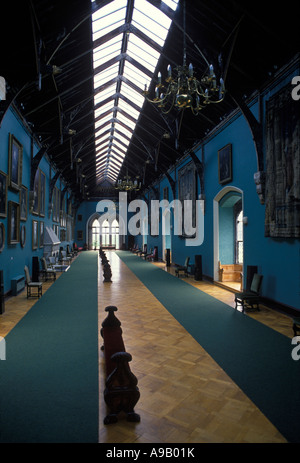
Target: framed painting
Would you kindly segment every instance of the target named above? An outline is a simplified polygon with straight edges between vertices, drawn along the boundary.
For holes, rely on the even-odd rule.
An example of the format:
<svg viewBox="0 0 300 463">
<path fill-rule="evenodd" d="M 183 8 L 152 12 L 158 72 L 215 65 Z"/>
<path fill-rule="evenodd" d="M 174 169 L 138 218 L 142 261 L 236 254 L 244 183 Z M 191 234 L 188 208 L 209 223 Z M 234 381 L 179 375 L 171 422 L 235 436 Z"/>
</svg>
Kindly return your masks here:
<svg viewBox="0 0 300 463">
<path fill-rule="evenodd" d="M 39 168 L 36 172 L 34 181 L 33 194 L 33 207 L 32 212 L 34 215 L 38 215 L 39 213 L 39 203 L 40 199 L 39 194 L 39 183 L 40 173 Z"/>
<path fill-rule="evenodd" d="M 218 150 L 218 168 L 219 182 L 220 184 L 224 184 L 229 182 L 232 181 L 232 145 L 230 144 L 225 145 L 222 149 Z"/>
<path fill-rule="evenodd" d="M 9 187 L 15 190 L 19 190 L 21 186 L 22 182 L 22 162 L 23 148 L 13 134 L 9 134 L 9 160 L 8 164 L 9 172 L 8 171 L 9 179 Z"/>
<path fill-rule="evenodd" d="M 3 223 L 0 223 L 0 253 L 2 252 L 5 246 L 5 227 Z"/>
<path fill-rule="evenodd" d="M 0 171 L 0 217 L 6 217 L 7 215 L 7 176 L 4 172 Z"/>
<path fill-rule="evenodd" d="M 26 241 L 26 227 L 24 223 L 21 227 L 20 235 L 20 239 L 21 247 L 24 248 Z"/>
<path fill-rule="evenodd" d="M 20 239 L 20 205 L 17 203 L 9 200 L 8 205 L 8 244 L 14 244 L 19 243 Z"/>
<path fill-rule="evenodd" d="M 32 249 L 34 250 L 38 248 L 38 221 L 34 220 L 32 222 Z"/>
<path fill-rule="evenodd" d="M 45 192 L 46 178 L 45 174 L 41 171 L 40 172 L 39 191 L 39 215 L 43 217 L 45 216 Z"/>
<path fill-rule="evenodd" d="M 27 219 L 27 215 L 28 197 L 28 191 L 26 187 L 25 186 L 21 186 L 19 195 L 20 209 L 20 220 L 22 221 L 26 221 Z"/>
<path fill-rule="evenodd" d="M 44 222 L 40 222 L 39 237 L 39 247 L 42 248 L 44 247 Z"/>
</svg>

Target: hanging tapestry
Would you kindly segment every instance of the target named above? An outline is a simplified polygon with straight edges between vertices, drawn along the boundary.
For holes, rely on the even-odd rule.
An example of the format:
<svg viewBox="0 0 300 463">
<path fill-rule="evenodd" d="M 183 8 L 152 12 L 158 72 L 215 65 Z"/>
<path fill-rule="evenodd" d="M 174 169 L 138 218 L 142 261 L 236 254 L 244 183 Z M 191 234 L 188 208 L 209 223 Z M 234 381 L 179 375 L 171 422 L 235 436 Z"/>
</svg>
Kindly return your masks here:
<svg viewBox="0 0 300 463">
<path fill-rule="evenodd" d="M 195 236 L 194 234 L 190 235 L 191 234 L 186 233 L 185 220 L 189 224 L 189 217 L 185 217 L 185 212 L 188 207 L 184 200 L 191 200 L 191 216 L 192 221 L 191 225 L 195 230 L 196 224 L 196 172 L 194 163 L 191 162 L 179 170 L 178 175 L 178 198 L 182 207 L 182 238 L 190 238 Z"/>
<path fill-rule="evenodd" d="M 291 90 L 290 85 L 280 91 L 267 102 L 266 111 L 266 183 L 265 236 L 269 237 L 288 238 L 300 238 L 300 116 L 300 103 L 292 99 L 291 94 Z"/>
</svg>

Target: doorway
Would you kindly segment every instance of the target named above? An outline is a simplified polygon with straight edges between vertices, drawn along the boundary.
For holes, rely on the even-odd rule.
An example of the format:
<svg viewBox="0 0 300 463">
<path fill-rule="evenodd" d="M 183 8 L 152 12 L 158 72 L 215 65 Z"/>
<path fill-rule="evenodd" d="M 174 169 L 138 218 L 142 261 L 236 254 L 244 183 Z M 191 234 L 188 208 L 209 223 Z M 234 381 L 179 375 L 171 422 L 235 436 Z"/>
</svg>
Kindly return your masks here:
<svg viewBox="0 0 300 463">
<path fill-rule="evenodd" d="M 171 229 L 171 214 L 170 210 L 166 209 L 163 213 L 162 218 L 162 257 L 165 262 L 166 262 L 166 250 L 170 248 L 170 264 L 172 261 L 172 250 Z"/>
<path fill-rule="evenodd" d="M 243 268 L 244 243 L 243 230 L 243 191 L 232 186 L 223 188 L 214 199 L 214 280 L 236 290 L 240 290 L 242 286 Z"/>
</svg>

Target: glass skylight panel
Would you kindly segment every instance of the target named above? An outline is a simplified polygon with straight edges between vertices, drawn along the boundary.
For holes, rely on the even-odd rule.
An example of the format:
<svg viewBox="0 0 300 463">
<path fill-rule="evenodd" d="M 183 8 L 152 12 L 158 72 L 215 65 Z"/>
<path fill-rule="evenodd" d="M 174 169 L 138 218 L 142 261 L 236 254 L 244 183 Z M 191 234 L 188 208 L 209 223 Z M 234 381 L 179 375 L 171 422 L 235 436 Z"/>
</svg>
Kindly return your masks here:
<svg viewBox="0 0 300 463">
<path fill-rule="evenodd" d="M 118 74 L 119 67 L 119 63 L 117 63 L 95 74 L 94 79 L 94 88 L 98 88 L 102 85 L 111 80 Z"/>
<path fill-rule="evenodd" d="M 98 89 L 102 86 L 99 86 L 95 87 L 95 93 L 96 91 L 95 100 L 97 97 L 97 99 L 101 98 L 103 100 L 109 95 L 114 94 L 116 91 L 116 84 L 117 83 L 113 82 L 107 87 L 105 87 L 101 90 Z"/>
<path fill-rule="evenodd" d="M 132 129 L 134 130 L 136 124 L 129 119 L 127 118 L 119 112 L 118 111 L 118 115 L 117 118 L 127 126 Z"/>
<path fill-rule="evenodd" d="M 122 153 L 118 152 L 114 149 L 113 151 L 112 149 L 112 153 L 113 157 L 115 160 L 117 164 L 122 165 L 123 161 L 125 157 L 125 153 Z"/>
<path fill-rule="evenodd" d="M 132 24 L 134 25 L 157 43 L 161 46 L 163 46 L 165 40 L 171 23 L 171 20 L 163 13 L 159 9 L 155 7 L 145 0 L 135 0 L 135 7 L 133 13 L 132 20 Z"/>
<path fill-rule="evenodd" d="M 101 145 L 105 142 L 109 140 L 109 134 L 106 134 L 104 135 L 99 139 L 96 140 L 96 147 L 100 146 Z"/>
<path fill-rule="evenodd" d="M 110 127 L 110 124 L 107 124 L 105 128 L 106 129 L 105 132 L 101 131 L 98 132 L 97 130 L 95 133 L 95 137 L 97 143 L 98 137 L 100 140 L 103 136 L 108 134 L 110 130 L 109 131 Z M 108 129 L 108 133 L 107 131 Z"/>
<path fill-rule="evenodd" d="M 106 122 L 110 120 L 112 117 L 112 113 L 109 114 L 105 117 L 101 118 L 100 120 L 95 123 L 95 127 L 98 127 L 102 125 Z"/>
<path fill-rule="evenodd" d="M 147 75 L 131 64 L 130 62 L 126 61 L 124 68 L 124 74 L 123 72 L 124 77 L 125 77 L 143 90 L 144 90 L 146 84 L 148 89 L 151 81 L 151 78 Z"/>
<path fill-rule="evenodd" d="M 121 160 L 115 157 L 116 156 L 111 156 L 110 160 L 114 163 L 116 168 L 118 168 L 122 165 L 123 161 L 123 159 Z"/>
<path fill-rule="evenodd" d="M 136 119 L 138 119 L 140 112 L 135 109 L 129 104 L 123 100 L 119 98 L 118 107 L 123 110 L 130 115 Z"/>
<path fill-rule="evenodd" d="M 127 53 L 148 69 L 153 73 L 160 55 L 159 53 L 135 35 L 130 33 L 130 38 L 128 44 Z"/>
<path fill-rule="evenodd" d="M 118 138 L 125 143 L 127 143 L 128 145 L 129 141 L 128 138 L 124 135 L 126 134 L 120 133 L 115 132 L 114 134 L 116 138 Z"/>
<path fill-rule="evenodd" d="M 132 136 L 132 132 L 128 130 L 122 126 L 117 121 L 115 124 L 115 129 L 116 129 L 120 132 L 125 134 L 129 138 L 133 137 Z"/>
<path fill-rule="evenodd" d="M 103 161 L 105 158 L 106 160 L 106 151 L 105 154 L 97 155 L 96 158 L 96 164 Z"/>
<path fill-rule="evenodd" d="M 111 2 L 94 13 L 92 17 L 93 21 L 93 40 L 96 40 L 116 28 L 120 25 L 124 24 L 125 20 L 126 12 L 127 0 L 116 0 Z"/>
<path fill-rule="evenodd" d="M 95 111 L 95 118 L 96 118 L 107 111 L 107 110 L 111 110 L 112 111 L 114 107 L 114 101 L 109 101 L 109 102 L 104 105 L 103 105 L 96 110 Z"/>
<path fill-rule="evenodd" d="M 115 56 L 119 55 L 121 51 L 122 40 L 122 36 L 121 34 L 118 36 L 113 38 L 94 49 L 93 59 L 94 65 L 95 68 L 102 64 L 102 63 L 107 61 Z"/>
<path fill-rule="evenodd" d="M 131 101 L 132 101 L 137 105 L 141 107 L 142 107 L 144 102 L 144 98 L 143 95 L 142 95 L 136 91 L 134 89 L 124 82 L 122 82 L 121 87 L 121 93 L 125 96 Z"/>
</svg>

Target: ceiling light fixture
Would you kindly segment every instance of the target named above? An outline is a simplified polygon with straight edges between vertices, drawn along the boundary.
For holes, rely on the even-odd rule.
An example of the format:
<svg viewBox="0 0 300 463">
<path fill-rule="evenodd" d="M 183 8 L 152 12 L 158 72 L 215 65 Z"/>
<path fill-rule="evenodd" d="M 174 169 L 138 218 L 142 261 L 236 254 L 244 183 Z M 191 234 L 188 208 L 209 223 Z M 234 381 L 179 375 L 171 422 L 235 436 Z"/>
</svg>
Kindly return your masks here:
<svg viewBox="0 0 300 463">
<path fill-rule="evenodd" d="M 141 189 L 141 182 L 139 182 L 136 180 L 131 180 L 131 178 L 128 174 L 128 172 L 126 169 L 126 175 L 123 180 L 119 179 L 115 186 L 115 188 L 120 190 L 123 191 L 137 191 Z"/>
<path fill-rule="evenodd" d="M 220 78 L 218 83 L 214 70 L 213 65 L 208 62 L 200 51 L 201 55 L 206 62 L 208 67 L 204 76 L 199 80 L 195 77 L 193 64 L 186 65 L 186 17 L 185 0 L 183 6 L 183 65 L 175 67 L 175 75 L 172 75 L 172 69 L 169 64 L 167 68 L 166 88 L 162 83 L 162 76 L 160 72 L 158 74 L 158 83 L 155 89 L 155 96 L 153 100 L 148 98 L 149 93 L 146 84 L 143 94 L 148 101 L 158 105 L 162 112 L 166 114 L 170 112 L 174 107 L 180 110 L 190 108 L 195 116 L 201 110 L 211 103 L 219 103 L 223 101 L 225 94 L 225 86 L 222 78 Z"/>
</svg>

